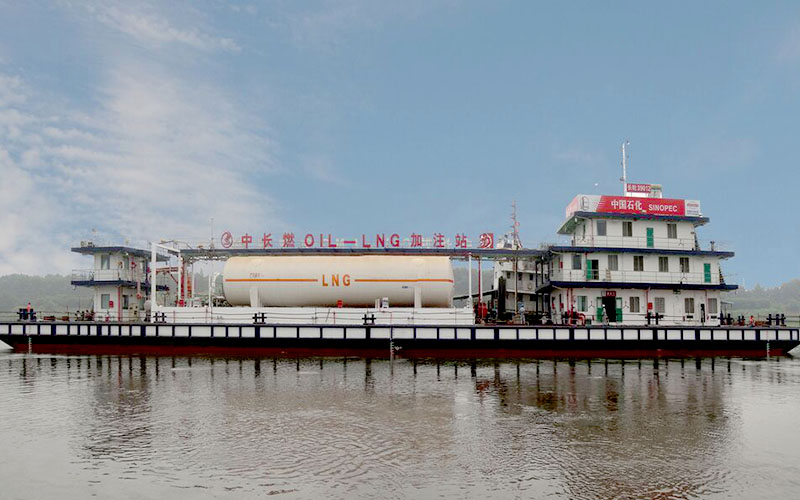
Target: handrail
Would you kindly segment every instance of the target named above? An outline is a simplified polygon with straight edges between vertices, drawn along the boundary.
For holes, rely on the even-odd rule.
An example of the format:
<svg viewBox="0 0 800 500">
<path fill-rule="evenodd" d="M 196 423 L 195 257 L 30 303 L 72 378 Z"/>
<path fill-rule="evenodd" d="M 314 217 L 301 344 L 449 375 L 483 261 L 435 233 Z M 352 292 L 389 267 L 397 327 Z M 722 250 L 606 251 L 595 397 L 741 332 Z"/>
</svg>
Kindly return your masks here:
<svg viewBox="0 0 800 500">
<path fill-rule="evenodd" d="M 598 247 L 633 248 L 649 248 L 679 250 L 699 250 L 693 238 L 671 238 L 655 237 L 649 239 L 645 237 L 607 236 L 592 236 L 588 235 L 581 237 L 576 235 L 573 240 L 575 246 Z M 648 242 L 652 242 L 652 246 L 648 246 Z"/>
<path fill-rule="evenodd" d="M 592 270 L 560 269 L 551 271 L 550 275 L 545 277 L 545 281 L 559 281 L 580 282 L 591 281 L 604 282 L 645 283 L 692 284 L 708 284 L 717 285 L 721 283 L 719 273 L 691 272 L 687 273 L 676 272 L 643 271 L 621 270 Z"/>
<path fill-rule="evenodd" d="M 74 312 L 64 311 L 42 311 L 36 310 L 37 323 L 49 323 L 42 318 L 55 317 L 57 322 L 66 317 L 70 318 L 68 322 L 83 323 L 119 323 L 119 321 L 106 321 L 105 316 L 97 318 L 93 321 L 77 320 Z M 283 320 L 296 321 L 302 319 L 303 315 L 299 314 L 270 312 L 268 316 L 269 322 L 279 323 Z M 659 327 L 680 326 L 684 316 L 680 315 L 663 314 L 661 318 Z M 759 314 L 752 315 L 757 326 L 776 326 L 774 322 L 775 314 L 771 312 L 769 315 Z M 18 311 L 0 311 L 0 322 L 9 323 L 19 323 Z M 431 317 L 430 313 L 416 311 L 409 320 L 413 324 L 427 324 Z M 252 312 L 242 313 L 224 315 L 226 318 L 235 322 L 252 321 Z M 337 324 L 347 324 L 348 320 L 353 320 L 353 324 L 362 322 L 364 309 L 359 309 L 358 318 L 342 317 L 337 314 Z M 790 315 L 786 314 L 785 319 L 786 327 L 800 327 L 800 314 Z M 466 319 L 464 315 L 471 317 L 470 313 L 455 309 L 448 314 L 455 324 L 460 320 Z M 740 316 L 745 318 L 745 325 L 734 324 L 729 326 L 736 327 L 748 327 L 751 314 L 739 313 L 730 313 L 735 321 Z M 138 320 L 128 320 L 121 323 L 146 324 L 149 322 Z M 611 323 L 607 326 L 615 326 L 626 325 L 624 321 L 620 323 Z M 772 325 L 767 325 L 768 316 L 772 316 Z M 370 309 L 369 314 L 375 313 L 381 309 Z M 181 320 L 181 314 L 176 314 L 175 319 Z M 446 320 L 440 320 L 436 318 L 437 322 L 444 324 Z M 672 324 L 663 324 L 664 320 L 670 321 Z M 400 318 L 410 317 L 403 314 Z M 687 322 L 694 325 L 697 321 Z M 214 308 L 215 314 L 220 308 Z M 226 321 L 216 321 L 221 324 Z M 557 326 L 566 323 L 556 323 Z"/>
<path fill-rule="evenodd" d="M 147 280 L 143 272 L 139 270 L 121 269 L 85 269 L 81 270 L 72 270 L 71 277 L 71 281 L 138 281 L 145 283 Z"/>
</svg>

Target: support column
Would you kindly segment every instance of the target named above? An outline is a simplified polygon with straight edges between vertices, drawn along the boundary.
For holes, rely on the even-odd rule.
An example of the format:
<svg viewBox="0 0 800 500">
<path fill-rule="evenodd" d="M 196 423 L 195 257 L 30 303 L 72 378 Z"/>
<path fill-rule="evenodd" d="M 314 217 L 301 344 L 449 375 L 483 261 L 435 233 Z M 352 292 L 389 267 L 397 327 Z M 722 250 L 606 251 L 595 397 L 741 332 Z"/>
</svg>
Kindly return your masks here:
<svg viewBox="0 0 800 500">
<path fill-rule="evenodd" d="M 178 255 L 178 275 L 177 292 L 177 296 L 176 305 L 180 305 L 181 300 L 183 291 L 183 278 L 184 280 L 183 271 L 183 260 L 179 252 Z"/>
<path fill-rule="evenodd" d="M 472 257 L 471 252 L 468 256 L 468 278 L 469 300 L 469 306 L 473 308 L 473 303 L 472 296 L 473 298 L 472 289 Z"/>
<path fill-rule="evenodd" d="M 252 286 L 249 291 L 250 293 L 250 306 L 253 307 L 261 307 L 261 303 L 259 295 L 259 291 L 257 287 L 256 286 Z"/>
<path fill-rule="evenodd" d="M 478 303 L 482 303 L 482 277 L 481 264 L 481 260 L 480 256 L 477 257 L 478 263 Z"/>
<path fill-rule="evenodd" d="M 151 254 L 150 277 L 151 282 L 150 285 L 150 321 L 155 323 L 156 301 L 156 292 L 157 288 L 156 281 L 156 269 L 157 257 L 156 244 L 151 242 Z"/>
</svg>

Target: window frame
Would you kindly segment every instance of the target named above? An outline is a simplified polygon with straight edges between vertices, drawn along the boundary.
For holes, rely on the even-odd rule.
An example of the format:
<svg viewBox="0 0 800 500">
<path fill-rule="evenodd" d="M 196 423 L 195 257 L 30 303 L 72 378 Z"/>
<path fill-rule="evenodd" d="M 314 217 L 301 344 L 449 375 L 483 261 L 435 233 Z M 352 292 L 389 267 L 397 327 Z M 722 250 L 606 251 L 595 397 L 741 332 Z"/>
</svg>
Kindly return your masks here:
<svg viewBox="0 0 800 500">
<path fill-rule="evenodd" d="M 670 239 L 677 239 L 677 223 L 667 223 L 667 238 Z"/>
<path fill-rule="evenodd" d="M 642 255 L 634 255 L 633 258 L 633 271 L 640 272 L 644 272 L 644 256 Z M 641 266 L 637 266 L 637 262 L 641 264 Z M 638 269 L 636 268 L 639 267 Z"/>
<path fill-rule="evenodd" d="M 633 221 L 623 221 L 622 224 L 622 236 L 625 237 L 633 237 Z"/>
<path fill-rule="evenodd" d="M 658 257 L 659 267 L 659 272 L 669 273 L 669 257 L 665 256 L 660 256 Z"/>
<path fill-rule="evenodd" d="M 597 220 L 596 222 L 596 226 L 597 236 L 607 236 L 607 221 L 605 220 Z M 602 231 L 601 229 L 602 226 Z"/>
</svg>

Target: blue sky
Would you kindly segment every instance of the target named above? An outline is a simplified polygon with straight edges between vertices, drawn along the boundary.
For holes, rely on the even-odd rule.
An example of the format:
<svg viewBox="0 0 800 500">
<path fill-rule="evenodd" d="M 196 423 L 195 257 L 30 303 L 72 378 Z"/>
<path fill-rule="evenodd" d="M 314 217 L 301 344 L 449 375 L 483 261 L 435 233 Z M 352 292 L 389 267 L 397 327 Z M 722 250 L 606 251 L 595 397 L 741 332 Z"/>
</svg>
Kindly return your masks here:
<svg viewBox="0 0 800 500">
<path fill-rule="evenodd" d="M 663 183 L 666 197 L 699 199 L 711 222 L 699 235 L 737 253 L 724 268 L 738 283 L 773 285 L 800 276 L 797 209 L 800 96 L 800 4 L 793 2 L 608 2 L 316 1 L 228 2 L 0 1 L 0 274 L 63 272 L 86 264 L 67 247 L 96 233 L 108 241 L 207 238 L 213 216 L 215 230 L 350 234 L 384 232 L 466 234 L 506 230 L 512 199 L 517 201 L 523 244 L 558 241 L 555 232 L 575 193 L 619 193 L 619 147 L 624 138 L 631 141 L 630 181 Z"/>
</svg>

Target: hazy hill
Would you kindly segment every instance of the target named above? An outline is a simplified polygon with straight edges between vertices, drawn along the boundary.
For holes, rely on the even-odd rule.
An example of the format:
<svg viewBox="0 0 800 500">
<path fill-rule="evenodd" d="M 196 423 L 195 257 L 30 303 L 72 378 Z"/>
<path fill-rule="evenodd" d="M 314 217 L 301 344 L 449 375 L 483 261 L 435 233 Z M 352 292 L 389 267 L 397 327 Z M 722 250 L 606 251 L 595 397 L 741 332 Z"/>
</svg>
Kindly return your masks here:
<svg viewBox="0 0 800 500">
<path fill-rule="evenodd" d="M 29 300 L 37 310 L 47 312 L 69 312 L 91 308 L 92 290 L 82 287 L 73 288 L 70 284 L 70 277 L 60 275 L 32 276 L 15 274 L 0 277 L 0 312 L 13 312 L 26 305 Z M 767 288 L 759 286 L 747 291 L 738 291 L 724 295 L 724 300 L 732 303 L 732 313 L 753 314 L 783 313 L 794 315 L 800 314 L 800 279 L 794 279 L 777 287 Z M 463 267 L 454 267 L 455 295 L 467 294 L 467 269 Z M 207 278 L 199 273 L 196 278 L 197 293 L 206 293 Z M 492 270 L 483 270 L 483 291 L 490 290 L 492 283 Z M 473 289 L 477 293 L 477 270 L 473 268 Z"/>
<path fill-rule="evenodd" d="M 777 287 L 769 288 L 764 288 L 758 285 L 752 289 L 745 291 L 739 290 L 726 296 L 724 300 L 733 303 L 733 312 L 765 315 L 771 313 L 781 313 L 795 315 L 800 314 L 800 279 L 794 279 Z"/>
<path fill-rule="evenodd" d="M 454 295 L 465 295 L 469 293 L 468 267 L 454 267 Z M 485 292 L 491 289 L 493 282 L 493 269 L 482 270 L 483 279 L 482 280 L 482 292 Z M 472 279 L 473 293 L 477 295 L 478 289 L 478 280 L 477 282 L 478 273 L 477 269 L 473 266 L 472 275 Z"/>
<path fill-rule="evenodd" d="M 34 276 L 14 274 L 12 275 L 0 276 L 0 312 L 13 312 L 30 302 L 36 310 L 51 312 L 73 312 L 80 309 L 90 309 L 93 293 L 90 289 L 79 287 L 73 289 L 68 276 L 56 275 Z"/>
</svg>

